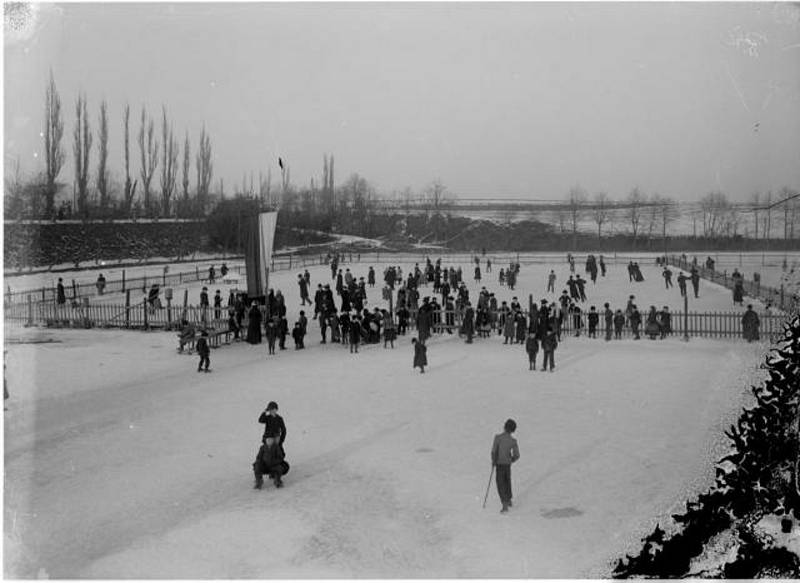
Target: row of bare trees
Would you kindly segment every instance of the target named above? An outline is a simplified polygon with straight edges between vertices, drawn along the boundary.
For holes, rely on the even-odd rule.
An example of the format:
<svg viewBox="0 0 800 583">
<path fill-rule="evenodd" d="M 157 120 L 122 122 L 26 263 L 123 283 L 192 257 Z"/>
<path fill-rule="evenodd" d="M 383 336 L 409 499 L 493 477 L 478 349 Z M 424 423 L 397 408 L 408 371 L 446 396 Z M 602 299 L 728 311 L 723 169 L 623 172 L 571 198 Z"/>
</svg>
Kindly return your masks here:
<svg viewBox="0 0 800 583">
<path fill-rule="evenodd" d="M 213 170 L 213 155 L 211 139 L 203 125 L 195 158 L 196 180 L 192 191 L 190 183 L 192 157 L 188 130 L 183 143 L 181 198 L 177 200 L 181 148 L 167 113 L 166 107 L 162 106 L 160 140 L 156 128 L 156 120 L 142 107 L 137 140 L 140 166 L 137 178 L 132 176 L 131 149 L 130 105 L 125 105 L 122 118 L 124 145 L 123 151 L 124 179 L 120 185 L 114 184 L 108 166 L 109 122 L 107 101 L 101 101 L 96 132 L 92 128 L 86 94 L 79 93 L 76 100 L 72 147 L 74 166 L 72 201 L 63 202 L 59 214 L 76 215 L 81 218 L 137 215 L 169 217 L 203 214 L 208 207 Z M 44 174 L 36 177 L 31 183 L 22 184 L 18 171 L 6 185 L 7 206 L 22 216 L 8 218 L 51 218 L 56 216 L 56 197 L 65 185 L 57 181 L 67 159 L 63 145 L 64 123 L 61 99 L 52 72 L 45 90 L 44 157 Z M 92 168 L 95 137 L 97 141 L 96 167 Z M 157 193 L 153 181 L 160 169 Z M 136 198 L 137 185 L 141 187 L 141 197 Z"/>
</svg>

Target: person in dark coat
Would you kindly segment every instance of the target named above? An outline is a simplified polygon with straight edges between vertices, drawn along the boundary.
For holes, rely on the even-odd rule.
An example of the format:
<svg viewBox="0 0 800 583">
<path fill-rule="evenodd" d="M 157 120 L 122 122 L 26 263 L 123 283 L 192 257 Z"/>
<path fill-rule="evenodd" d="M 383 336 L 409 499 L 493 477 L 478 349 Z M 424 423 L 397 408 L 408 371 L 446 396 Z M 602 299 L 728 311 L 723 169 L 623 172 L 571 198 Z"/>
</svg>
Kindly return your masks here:
<svg viewBox="0 0 800 583">
<path fill-rule="evenodd" d="M 630 316 L 630 323 L 634 338 L 636 340 L 640 339 L 640 335 L 639 330 L 641 326 L 642 320 L 641 314 L 636 305 L 633 305 Z"/>
<path fill-rule="evenodd" d="M 262 316 L 257 304 L 254 301 L 248 314 L 248 329 L 246 339 L 247 342 L 251 344 L 260 344 L 262 340 L 261 326 L 262 320 Z"/>
<path fill-rule="evenodd" d="M 663 278 L 664 277 L 666 289 L 668 289 L 673 286 L 672 281 L 672 271 L 668 268 L 670 267 L 665 267 L 662 273 Z"/>
<path fill-rule="evenodd" d="M 553 321 L 547 330 L 542 341 L 542 349 L 544 354 L 543 365 L 541 371 L 546 371 L 549 362 L 550 371 L 553 372 L 554 368 L 554 353 L 558 345 L 556 327 L 556 323 Z"/>
<path fill-rule="evenodd" d="M 499 434 L 495 435 L 491 451 L 491 461 L 496 473 L 496 484 L 502 506 L 501 513 L 506 513 L 512 505 L 511 465 L 520 458 L 518 443 L 512 436 L 516 429 L 516 422 L 512 419 L 508 419 L 504 425 L 504 432 Z"/>
<path fill-rule="evenodd" d="M 424 344 L 431 334 L 432 318 L 432 309 L 428 298 L 425 298 L 422 305 L 419 309 L 417 317 L 417 329 L 420 342 Z"/>
<path fill-rule="evenodd" d="M 305 306 L 306 302 L 310 305 L 313 305 L 309 297 L 308 287 L 308 283 L 305 279 L 302 274 L 298 274 L 298 284 L 300 293 L 301 301 L 301 306 Z"/>
<path fill-rule="evenodd" d="M 280 316 L 278 327 L 279 350 L 286 350 L 285 344 L 286 338 L 289 332 L 288 327 L 288 321 L 284 314 L 284 316 Z"/>
<path fill-rule="evenodd" d="M 391 314 L 387 311 L 383 309 L 384 335 L 384 348 L 387 348 L 387 343 L 390 343 L 392 350 L 394 347 L 394 341 L 397 336 L 397 327 Z"/>
<path fill-rule="evenodd" d="M 235 310 L 231 306 L 228 310 L 228 330 L 234 334 L 234 340 L 238 341 L 240 337 L 240 327 L 237 322 Z"/>
<path fill-rule="evenodd" d="M 275 401 L 270 401 L 264 411 L 259 415 L 258 422 L 265 425 L 262 438 L 262 443 L 270 436 L 274 436 L 278 438 L 278 442 L 282 449 L 287 433 L 287 431 L 284 419 L 278 413 L 279 407 Z"/>
<path fill-rule="evenodd" d="M 698 298 L 700 276 L 698 271 L 694 266 L 691 271 L 691 275 L 690 277 L 694 292 L 695 298 Z"/>
<path fill-rule="evenodd" d="M 106 280 L 102 273 L 98 276 L 97 280 L 96 285 L 98 292 L 99 295 L 103 295 L 106 284 Z"/>
<path fill-rule="evenodd" d="M 536 358 L 539 348 L 539 342 L 537 339 L 535 334 L 532 331 L 528 336 L 526 340 L 525 348 L 529 358 L 529 370 L 536 370 Z"/>
<path fill-rule="evenodd" d="M 425 372 L 424 367 L 428 365 L 427 358 L 427 347 L 420 341 L 416 337 L 412 341 L 414 349 L 413 369 L 414 368 L 420 367 L 421 374 Z"/>
<path fill-rule="evenodd" d="M 206 371 L 204 372 L 209 372 L 210 360 L 210 349 L 208 343 L 208 334 L 205 330 L 201 332 L 201 336 L 196 343 L 196 349 L 200 359 L 198 365 L 197 372 Z"/>
<path fill-rule="evenodd" d="M 591 338 L 597 338 L 597 329 L 599 322 L 599 315 L 596 310 L 595 306 L 591 306 L 587 317 L 588 329 L 588 336 Z"/>
<path fill-rule="evenodd" d="M 648 314 L 647 319 L 645 330 L 645 334 L 649 336 L 652 341 L 661 334 L 661 329 L 658 321 L 657 312 L 655 306 L 651 306 Z"/>
<path fill-rule="evenodd" d="M 292 337 L 295 343 L 295 350 L 304 349 L 304 336 L 305 334 L 303 330 L 302 324 L 298 321 L 296 322 L 292 331 Z"/>
<path fill-rule="evenodd" d="M 753 309 L 752 304 L 749 304 L 745 312 L 742 317 L 742 325 L 743 337 L 749 342 L 751 342 L 759 340 L 759 332 L 760 322 L 757 314 Z"/>
<path fill-rule="evenodd" d="M 735 282 L 733 290 L 733 301 L 734 305 L 738 304 L 743 305 L 744 290 L 742 281 L 740 279 Z"/>
<path fill-rule="evenodd" d="M 665 338 L 667 335 L 671 334 L 672 330 L 671 323 L 671 314 L 669 310 L 668 306 L 664 306 L 661 312 L 659 312 L 659 316 L 661 333 L 661 339 Z"/>
<path fill-rule="evenodd" d="M 370 266 L 368 272 L 368 284 L 370 287 L 374 287 L 375 283 L 375 271 L 373 267 L 374 266 Z"/>
<path fill-rule="evenodd" d="M 687 292 L 686 281 L 688 279 L 682 271 L 677 278 L 679 289 L 681 297 L 685 297 Z"/>
<path fill-rule="evenodd" d="M 357 315 L 349 322 L 348 330 L 350 349 L 350 353 L 358 353 L 359 344 L 362 336 L 361 323 L 361 317 Z"/>
<path fill-rule="evenodd" d="M 183 351 L 185 345 L 194 339 L 196 334 L 196 327 L 185 319 L 181 323 L 181 331 L 178 335 L 179 339 L 179 347 L 178 351 L 181 352 Z"/>
<path fill-rule="evenodd" d="M 222 302 L 221 291 L 217 289 L 214 299 L 214 309 L 215 319 L 218 320 L 221 318 L 222 312 L 221 308 L 222 306 Z"/>
<path fill-rule="evenodd" d="M 468 302 L 465 309 L 463 325 L 463 331 L 466 338 L 466 343 L 473 343 L 473 338 L 475 330 L 475 312 L 470 303 Z"/>
<path fill-rule="evenodd" d="M 605 339 L 606 341 L 610 341 L 612 339 L 612 335 L 614 328 L 614 313 L 610 308 L 610 304 L 606 302 L 604 305 Z M 624 317 L 623 320 L 624 323 Z"/>
<path fill-rule="evenodd" d="M 622 339 L 622 332 L 625 322 L 625 316 L 621 309 L 617 309 L 617 310 L 613 318 L 614 332 L 614 339 Z"/>
<path fill-rule="evenodd" d="M 265 334 L 268 345 L 268 354 L 273 355 L 275 354 L 275 346 L 278 335 L 279 325 L 280 320 L 278 316 L 273 316 L 267 319 L 265 326 Z"/>
<path fill-rule="evenodd" d="M 283 488 L 282 476 L 286 475 L 290 468 L 289 464 L 285 461 L 285 454 L 280 446 L 276 437 L 271 436 L 266 438 L 260 448 L 252 467 L 254 472 L 255 480 L 254 489 L 261 489 L 263 485 L 263 476 L 268 475 L 273 481 L 276 488 Z"/>
</svg>

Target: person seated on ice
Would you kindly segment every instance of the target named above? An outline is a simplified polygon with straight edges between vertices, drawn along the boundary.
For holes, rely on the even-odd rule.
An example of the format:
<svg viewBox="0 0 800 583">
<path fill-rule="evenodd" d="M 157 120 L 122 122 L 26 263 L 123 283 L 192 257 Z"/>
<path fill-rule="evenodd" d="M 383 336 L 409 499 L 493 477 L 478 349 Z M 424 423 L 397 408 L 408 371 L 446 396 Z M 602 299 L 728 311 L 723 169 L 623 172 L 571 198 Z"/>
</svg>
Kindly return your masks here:
<svg viewBox="0 0 800 583">
<path fill-rule="evenodd" d="M 279 444 L 279 440 L 277 436 L 271 435 L 265 438 L 264 442 L 260 447 L 256 458 L 253 464 L 253 468 L 255 479 L 254 489 L 261 489 L 263 485 L 263 476 L 267 474 L 274 483 L 276 488 L 283 488 L 282 476 L 288 473 L 290 466 L 285 460 L 285 454 L 282 448 Z"/>
<path fill-rule="evenodd" d="M 179 348 L 179 352 L 183 351 L 185 345 L 194 339 L 196 334 L 196 330 L 195 325 L 191 323 L 184 319 L 181 323 L 182 328 L 180 333 L 178 334 L 180 346 Z"/>
</svg>

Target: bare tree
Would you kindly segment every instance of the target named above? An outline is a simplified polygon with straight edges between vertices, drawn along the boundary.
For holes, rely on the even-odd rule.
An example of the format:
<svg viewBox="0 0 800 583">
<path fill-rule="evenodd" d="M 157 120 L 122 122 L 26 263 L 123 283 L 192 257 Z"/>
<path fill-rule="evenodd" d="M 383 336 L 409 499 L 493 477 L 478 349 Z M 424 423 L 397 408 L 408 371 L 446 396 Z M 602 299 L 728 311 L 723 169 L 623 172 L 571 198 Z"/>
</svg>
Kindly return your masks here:
<svg viewBox="0 0 800 583">
<path fill-rule="evenodd" d="M 89 159 L 92 143 L 92 136 L 90 131 L 87 108 L 87 101 L 85 95 L 79 94 L 76 104 L 76 123 L 73 135 L 73 152 L 75 164 L 75 182 L 78 195 L 78 210 L 84 217 L 88 217 L 88 193 Z"/>
<path fill-rule="evenodd" d="M 203 214 L 208 203 L 209 191 L 213 175 L 212 152 L 210 137 L 203 126 L 201 130 L 198 152 L 196 156 L 197 194 L 198 207 Z M 224 193 L 221 183 L 220 195 L 224 197 Z"/>
<path fill-rule="evenodd" d="M 771 221 L 772 209 L 771 205 L 772 201 L 772 192 L 768 190 L 763 200 L 763 206 L 764 212 L 762 222 L 762 230 L 763 238 L 769 239 L 771 236 L 772 226 Z"/>
<path fill-rule="evenodd" d="M 46 212 L 48 216 L 52 215 L 54 208 L 54 202 L 57 189 L 56 180 L 63 166 L 65 158 L 64 152 L 61 146 L 61 142 L 63 135 L 63 122 L 61 112 L 61 101 L 55 85 L 53 74 L 51 69 L 50 78 L 46 89 L 45 104 L 45 129 L 44 133 L 45 149 L 45 162 L 46 166 L 45 177 L 45 190 Z"/>
<path fill-rule="evenodd" d="M 715 191 L 707 194 L 700 200 L 700 207 L 702 215 L 703 233 L 704 237 L 716 237 L 722 234 L 726 229 L 725 225 L 726 219 L 731 208 L 730 203 L 724 193 L 719 191 Z"/>
<path fill-rule="evenodd" d="M 189 197 L 190 175 L 190 165 L 191 161 L 190 152 L 190 144 L 188 131 L 186 131 L 185 136 L 183 161 L 182 170 L 182 192 L 184 205 L 188 205 Z"/>
<path fill-rule="evenodd" d="M 429 185 L 425 191 L 425 199 L 428 204 L 428 209 L 435 213 L 441 212 L 445 206 L 451 202 L 450 196 L 441 180 L 437 178 Z"/>
<path fill-rule="evenodd" d="M 154 122 L 152 118 L 148 120 L 145 108 L 142 108 L 140 131 L 138 137 L 141 164 L 140 173 L 144 195 L 144 212 L 150 216 L 153 209 L 152 206 L 150 186 L 153 177 L 158 164 L 158 156 L 159 144 L 155 134 Z"/>
<path fill-rule="evenodd" d="M 106 168 L 108 156 L 108 128 L 107 105 L 104 99 L 100 106 L 99 127 L 98 132 L 99 144 L 98 153 L 97 188 L 100 198 L 100 205 L 103 210 L 108 206 L 109 199 L 108 192 L 108 173 Z"/>
<path fill-rule="evenodd" d="M 178 166 L 178 154 L 179 148 L 175 139 L 172 127 L 168 123 L 165 107 L 162 106 L 162 166 L 160 183 L 161 187 L 162 216 L 166 217 L 170 215 L 171 203 L 172 196 L 175 189 Z"/>
<path fill-rule="evenodd" d="M 667 229 L 668 225 L 676 220 L 679 216 L 679 211 L 676 203 L 672 198 L 666 197 L 659 197 L 659 214 L 661 222 L 662 232 L 662 237 L 664 241 L 665 253 L 666 251 Z"/>
<path fill-rule="evenodd" d="M 585 204 L 588 198 L 586 192 L 578 185 L 571 187 L 567 197 L 567 208 L 572 229 L 572 244 L 573 250 L 576 248 L 578 227 L 580 221 L 583 217 L 585 210 Z"/>
<path fill-rule="evenodd" d="M 758 239 L 759 227 L 760 196 L 760 192 L 756 192 L 751 195 L 750 202 L 753 211 L 755 231 L 755 239 Z"/>
<path fill-rule="evenodd" d="M 123 204 L 125 212 L 128 213 L 132 210 L 133 199 L 135 192 L 135 183 L 131 183 L 130 168 L 130 140 L 129 131 L 130 105 L 126 103 L 123 114 L 124 138 L 124 155 L 125 179 L 123 197 Z"/>
<path fill-rule="evenodd" d="M 639 231 L 640 224 L 642 219 L 642 206 L 647 202 L 647 197 L 637 186 L 632 189 L 627 198 L 626 202 L 628 206 L 625 213 L 628 220 L 630 222 L 635 245 Z"/>
<path fill-rule="evenodd" d="M 602 226 L 610 219 L 610 202 L 607 193 L 603 192 L 598 192 L 594 198 L 594 204 L 591 211 L 592 217 L 598 228 L 598 241 L 601 241 L 601 234 Z"/>
</svg>

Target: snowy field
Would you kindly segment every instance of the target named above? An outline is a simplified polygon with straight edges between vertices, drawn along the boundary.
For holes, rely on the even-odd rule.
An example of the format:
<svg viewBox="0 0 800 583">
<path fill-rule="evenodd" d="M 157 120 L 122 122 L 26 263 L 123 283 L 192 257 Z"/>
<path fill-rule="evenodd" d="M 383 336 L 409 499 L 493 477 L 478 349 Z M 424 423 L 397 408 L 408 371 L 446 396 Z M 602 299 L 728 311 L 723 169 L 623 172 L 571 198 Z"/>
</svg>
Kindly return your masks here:
<svg viewBox="0 0 800 583">
<path fill-rule="evenodd" d="M 434 337 L 429 343 L 429 369 L 424 376 L 411 369 L 410 336 L 402 337 L 393 351 L 374 344 L 353 355 L 340 345 L 319 345 L 318 325 L 311 321 L 305 351 L 288 350 L 268 358 L 265 345 L 234 344 L 211 352 L 213 374 L 196 374 L 196 357 L 175 354 L 175 333 L 6 328 L 10 398 L 5 415 L 4 576 L 11 578 L 274 578 L 605 577 L 618 557 L 637 548 L 638 540 L 713 481 L 713 463 L 723 453 L 723 430 L 750 401 L 748 385 L 758 379 L 765 345 L 713 340 L 618 341 L 566 338 L 556 353 L 556 373 L 530 372 L 522 346 L 504 346 L 497 336 L 468 346 L 454 336 Z M 251 464 L 262 436 L 257 416 L 274 399 L 288 424 L 287 459 L 292 466 L 283 489 L 252 490 Z M 501 515 L 494 483 L 485 510 L 481 506 L 489 476 L 491 439 L 509 416 L 516 420 L 522 459 L 513 467 L 514 507 L 509 515 Z M 620 305 L 634 292 L 642 305 L 680 305 L 677 287 L 666 291 L 654 265 L 644 268 L 646 282 L 630 285 L 622 265 L 588 289 L 590 303 Z M 545 297 L 545 274 L 556 268 L 559 294 L 568 271 L 564 264 L 524 266 L 516 292 L 496 286 L 496 271 L 482 282 L 502 299 Z M 731 310 L 730 291 L 702 281 L 700 300 L 689 300 L 692 310 Z M 295 272 L 279 272 L 272 282 L 288 296 L 290 323 L 300 309 Z M 313 268 L 312 285 L 330 281 L 330 270 Z M 380 297 L 380 286 L 368 290 L 371 308 Z M 366 277 L 367 264 L 350 268 Z"/>
</svg>

